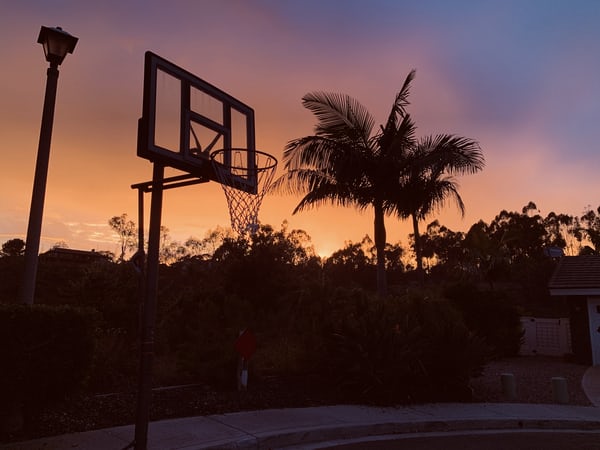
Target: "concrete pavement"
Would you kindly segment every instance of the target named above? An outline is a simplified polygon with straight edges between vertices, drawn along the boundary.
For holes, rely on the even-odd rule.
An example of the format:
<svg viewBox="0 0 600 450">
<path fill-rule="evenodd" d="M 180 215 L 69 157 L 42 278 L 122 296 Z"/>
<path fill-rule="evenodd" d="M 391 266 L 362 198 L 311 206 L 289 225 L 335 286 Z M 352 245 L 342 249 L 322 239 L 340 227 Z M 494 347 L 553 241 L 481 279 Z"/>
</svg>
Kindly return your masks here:
<svg viewBox="0 0 600 450">
<path fill-rule="evenodd" d="M 334 406 L 254 411 L 159 421 L 150 423 L 148 437 L 148 449 L 162 450 L 167 449 L 308 449 L 321 442 L 349 440 L 374 436 L 435 432 L 497 430 L 600 430 L 600 408 L 562 405 L 501 403 L 497 404 L 433 404 L 394 408 L 384 408 L 357 406 Z M 72 434 L 3 445 L 1 449 L 38 450 L 80 449 L 91 450 L 123 449 L 132 441 L 134 434 L 134 425 Z"/>
<path fill-rule="evenodd" d="M 582 387 L 586 395 L 590 401 L 594 406 L 600 406 L 600 366 L 595 366 L 587 369 L 582 379 Z"/>
<path fill-rule="evenodd" d="M 362 439 L 370 436 L 397 435 L 417 433 L 494 430 L 573 430 L 600 431 L 600 408 L 568 405 L 500 403 L 496 404 L 476 403 L 456 403 L 452 404 L 431 404 L 392 408 L 341 405 L 337 406 L 267 410 L 196 417 L 150 422 L 148 436 L 148 449 L 298 449 L 323 448 L 321 443 L 326 442 Z M 1 445 L 0 449 L 37 450 L 55 450 L 70 449 L 97 450 L 124 449 L 134 438 L 134 425 L 117 427 Z M 593 405 L 600 405 L 600 368 L 591 368 L 585 374 L 582 385 Z"/>
</svg>

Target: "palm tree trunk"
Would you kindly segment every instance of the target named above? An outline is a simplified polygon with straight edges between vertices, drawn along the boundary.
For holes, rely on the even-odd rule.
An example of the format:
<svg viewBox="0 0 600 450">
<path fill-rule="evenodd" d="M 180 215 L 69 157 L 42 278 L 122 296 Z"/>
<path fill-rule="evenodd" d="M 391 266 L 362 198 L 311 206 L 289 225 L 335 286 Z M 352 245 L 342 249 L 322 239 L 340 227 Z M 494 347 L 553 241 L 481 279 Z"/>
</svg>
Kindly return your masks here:
<svg viewBox="0 0 600 450">
<path fill-rule="evenodd" d="M 420 237 L 417 216 L 413 212 L 412 216 L 414 239 L 414 250 L 416 258 L 416 268 L 418 279 L 421 284 L 424 282 L 424 274 L 422 262 L 422 257 Z"/>
<path fill-rule="evenodd" d="M 380 297 L 383 297 L 387 295 L 387 283 L 385 261 L 385 255 L 386 233 L 384 221 L 384 212 L 382 202 L 376 202 L 374 205 L 375 218 L 374 219 L 374 237 L 376 250 L 377 264 L 377 292 Z"/>
</svg>

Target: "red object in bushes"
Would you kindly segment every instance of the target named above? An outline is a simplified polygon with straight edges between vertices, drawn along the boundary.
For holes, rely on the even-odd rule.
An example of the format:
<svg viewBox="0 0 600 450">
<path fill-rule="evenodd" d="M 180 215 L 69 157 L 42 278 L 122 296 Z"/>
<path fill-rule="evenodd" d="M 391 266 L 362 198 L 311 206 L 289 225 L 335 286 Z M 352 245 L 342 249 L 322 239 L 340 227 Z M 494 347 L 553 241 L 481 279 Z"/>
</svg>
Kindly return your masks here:
<svg viewBox="0 0 600 450">
<path fill-rule="evenodd" d="M 249 329 L 245 329 L 238 337 L 235 342 L 235 349 L 244 359 L 248 360 L 252 357 L 256 350 L 256 337 Z"/>
</svg>

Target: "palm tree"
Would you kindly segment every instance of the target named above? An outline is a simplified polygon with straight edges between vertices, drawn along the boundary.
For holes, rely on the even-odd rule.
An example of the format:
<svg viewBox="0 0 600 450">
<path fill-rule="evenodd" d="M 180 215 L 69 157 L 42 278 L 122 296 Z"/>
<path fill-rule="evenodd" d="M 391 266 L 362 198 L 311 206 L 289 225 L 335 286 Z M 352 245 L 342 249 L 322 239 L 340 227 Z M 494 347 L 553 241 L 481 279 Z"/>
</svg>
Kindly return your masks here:
<svg viewBox="0 0 600 450">
<path fill-rule="evenodd" d="M 273 189 L 293 194 L 304 194 L 293 213 L 329 203 L 341 206 L 356 206 L 360 211 L 372 206 L 374 211 L 374 236 L 377 260 L 377 291 L 382 297 L 387 291 L 385 264 L 386 231 L 384 221 L 385 214 L 393 211 L 394 205 L 387 200 L 391 191 L 398 189 L 398 172 L 394 170 L 401 158 L 393 154 L 397 143 L 410 140 L 414 127 L 405 111 L 410 83 L 414 76 L 414 70 L 407 77 L 401 90 L 396 96 L 386 127 L 377 134 L 373 133 L 374 119 L 364 106 L 354 99 L 345 95 L 317 92 L 305 95 L 302 100 L 305 107 L 316 115 L 318 122 L 315 128 L 315 134 L 290 141 L 284 150 L 283 161 L 286 172 L 274 182 Z M 404 116 L 404 123 L 398 124 L 398 115 Z M 388 130 L 395 131 L 392 136 Z"/>
<path fill-rule="evenodd" d="M 281 192 L 304 195 L 292 213 L 330 203 L 341 206 L 356 206 L 360 211 L 372 207 L 374 212 L 374 237 L 377 261 L 377 289 L 380 296 L 384 296 L 387 291 L 385 264 L 386 231 L 384 220 L 386 214 L 397 213 L 401 218 L 425 208 L 425 197 L 419 187 L 419 174 L 424 176 L 439 166 L 444 169 L 461 167 L 460 151 L 467 153 L 471 148 L 465 143 L 455 155 L 456 160 L 452 165 L 447 162 L 446 147 L 456 145 L 462 138 L 431 140 L 435 145 L 435 151 L 425 152 L 427 140 L 417 141 L 415 134 L 416 127 L 406 110 L 410 85 L 415 75 L 414 69 L 407 76 L 401 89 L 396 96 L 386 123 L 377 133 L 373 133 L 374 119 L 364 106 L 354 99 L 345 95 L 317 92 L 305 95 L 302 100 L 305 107 L 315 114 L 317 121 L 314 134 L 290 141 L 286 146 L 283 157 L 285 172 L 273 185 L 273 189 Z M 417 208 L 410 204 L 409 197 L 419 194 Z"/>
<path fill-rule="evenodd" d="M 449 199 L 454 201 L 460 212 L 464 216 L 465 206 L 458 191 L 458 184 L 452 175 L 474 173 L 482 169 L 484 165 L 484 159 L 478 143 L 471 139 L 451 135 L 443 134 L 433 137 L 429 136 L 421 139 L 407 152 L 407 163 L 410 168 L 396 199 L 396 211 L 400 218 L 411 218 L 413 227 L 414 247 L 419 278 L 423 277 L 422 257 L 419 228 L 419 221 L 426 219 L 431 213 L 442 208 Z"/>
</svg>

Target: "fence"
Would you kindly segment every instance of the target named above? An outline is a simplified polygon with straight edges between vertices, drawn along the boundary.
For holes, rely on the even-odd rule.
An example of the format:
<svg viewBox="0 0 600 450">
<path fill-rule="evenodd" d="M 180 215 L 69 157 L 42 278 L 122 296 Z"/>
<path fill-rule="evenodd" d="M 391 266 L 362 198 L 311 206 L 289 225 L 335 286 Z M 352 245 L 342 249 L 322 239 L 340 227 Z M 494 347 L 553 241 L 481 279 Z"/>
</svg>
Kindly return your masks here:
<svg viewBox="0 0 600 450">
<path fill-rule="evenodd" d="M 520 349 L 520 355 L 538 355 L 561 356 L 572 352 L 569 318 L 549 319 L 545 318 L 521 317 L 521 322 L 524 333 L 523 342 Z"/>
</svg>

